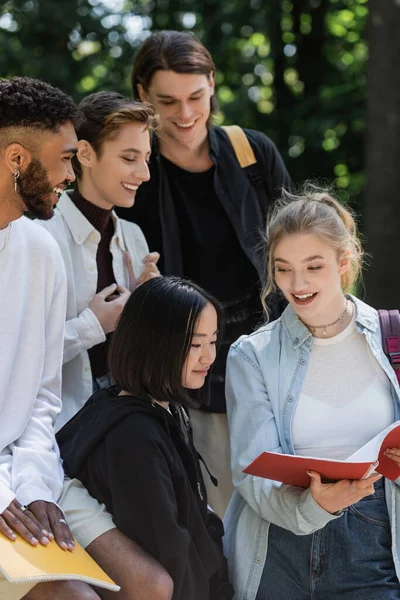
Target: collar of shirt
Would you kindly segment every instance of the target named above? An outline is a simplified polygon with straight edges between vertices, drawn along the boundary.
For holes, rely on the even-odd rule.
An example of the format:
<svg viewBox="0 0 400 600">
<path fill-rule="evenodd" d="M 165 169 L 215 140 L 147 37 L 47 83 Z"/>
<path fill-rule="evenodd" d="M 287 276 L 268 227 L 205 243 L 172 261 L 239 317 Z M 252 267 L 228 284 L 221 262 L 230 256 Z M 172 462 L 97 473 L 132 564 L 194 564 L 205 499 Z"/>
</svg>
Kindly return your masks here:
<svg viewBox="0 0 400 600">
<path fill-rule="evenodd" d="M 94 227 L 72 201 L 70 197 L 73 191 L 67 191 L 62 194 L 58 203 L 57 208 L 63 216 L 73 237 L 76 244 L 82 245 L 91 234 L 98 231 Z M 114 234 L 111 243 L 117 242 L 121 249 L 125 252 L 126 248 L 124 242 L 120 221 L 113 210 L 111 216 L 114 226 Z"/>
</svg>

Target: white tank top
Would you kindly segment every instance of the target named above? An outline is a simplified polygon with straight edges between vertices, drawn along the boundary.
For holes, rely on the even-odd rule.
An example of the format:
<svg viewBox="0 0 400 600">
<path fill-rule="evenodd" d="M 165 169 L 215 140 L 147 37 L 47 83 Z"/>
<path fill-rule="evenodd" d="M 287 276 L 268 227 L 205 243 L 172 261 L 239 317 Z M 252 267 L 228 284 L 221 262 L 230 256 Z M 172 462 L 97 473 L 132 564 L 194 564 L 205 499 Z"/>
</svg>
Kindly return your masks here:
<svg viewBox="0 0 400 600">
<path fill-rule="evenodd" d="M 295 453 L 299 455 L 323 458 L 345 459 L 394 421 L 394 413 L 389 380 L 373 355 L 365 336 L 358 331 L 355 324 L 355 314 L 346 329 L 330 339 L 314 338 L 311 353 L 309 366 L 292 421 L 292 436 Z"/>
</svg>

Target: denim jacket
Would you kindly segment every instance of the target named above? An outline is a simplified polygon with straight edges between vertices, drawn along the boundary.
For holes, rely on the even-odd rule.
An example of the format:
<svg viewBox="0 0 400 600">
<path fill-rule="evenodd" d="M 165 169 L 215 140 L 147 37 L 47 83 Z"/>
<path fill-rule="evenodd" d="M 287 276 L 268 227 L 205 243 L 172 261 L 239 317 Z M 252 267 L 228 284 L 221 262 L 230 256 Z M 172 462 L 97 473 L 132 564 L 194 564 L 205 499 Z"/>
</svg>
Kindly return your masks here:
<svg viewBox="0 0 400 600">
<path fill-rule="evenodd" d="M 231 464 L 235 490 L 226 514 L 224 548 L 228 560 L 237 600 L 255 600 L 267 554 L 269 524 L 273 523 L 298 535 L 306 535 L 322 528 L 330 521 L 341 517 L 342 513 L 334 515 L 327 512 L 315 502 L 308 490 L 245 474 L 242 470 L 264 451 L 270 451 L 294 454 L 291 430 L 292 419 L 308 367 L 313 340 L 312 335 L 289 305 L 279 319 L 262 327 L 251 335 L 243 336 L 232 346 L 228 357 L 226 393 L 228 418 L 231 440 Z M 352 296 L 347 296 L 355 305 L 357 329 L 365 336 L 373 354 L 391 382 L 395 420 L 400 418 L 400 391 L 395 374 L 382 349 L 379 319 L 376 310 Z M 386 480 L 386 499 L 392 528 L 393 552 L 397 575 L 400 576 L 400 563 L 397 552 L 400 541 L 400 528 L 396 524 L 400 517 L 400 491 L 398 485 Z"/>
</svg>

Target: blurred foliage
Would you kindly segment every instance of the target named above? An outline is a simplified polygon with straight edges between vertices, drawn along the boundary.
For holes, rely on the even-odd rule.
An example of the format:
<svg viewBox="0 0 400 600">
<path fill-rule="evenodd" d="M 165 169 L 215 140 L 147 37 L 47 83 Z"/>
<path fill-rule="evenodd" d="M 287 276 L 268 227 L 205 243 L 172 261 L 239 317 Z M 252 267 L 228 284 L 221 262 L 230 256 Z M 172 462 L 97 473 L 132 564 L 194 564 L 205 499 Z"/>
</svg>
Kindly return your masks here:
<svg viewBox="0 0 400 600">
<path fill-rule="evenodd" d="M 3 0 L 0 9 L 0 76 L 27 75 L 44 79 L 64 89 L 78 100 L 86 94 L 101 89 L 111 89 L 131 95 L 129 79 L 134 51 L 151 30 L 167 28 L 192 30 L 212 52 L 217 68 L 216 80 L 220 111 L 216 122 L 234 123 L 263 131 L 275 141 L 296 183 L 313 177 L 337 184 L 345 196 L 349 195 L 359 209 L 364 185 L 364 146 L 367 46 L 366 42 L 367 0 L 184 0 Z"/>
</svg>

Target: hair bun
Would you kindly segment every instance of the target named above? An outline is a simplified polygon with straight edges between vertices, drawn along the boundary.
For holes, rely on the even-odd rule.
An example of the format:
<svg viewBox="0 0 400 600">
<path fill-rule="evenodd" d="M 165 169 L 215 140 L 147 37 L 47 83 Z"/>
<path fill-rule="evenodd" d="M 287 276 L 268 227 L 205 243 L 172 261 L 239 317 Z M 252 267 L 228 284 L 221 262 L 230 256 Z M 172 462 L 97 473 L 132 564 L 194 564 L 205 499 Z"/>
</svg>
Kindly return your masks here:
<svg viewBox="0 0 400 600">
<path fill-rule="evenodd" d="M 323 189 L 319 188 L 314 184 L 308 183 L 304 185 L 303 195 L 306 200 L 318 202 L 332 208 L 343 222 L 347 232 L 352 235 L 356 235 L 357 229 L 354 217 L 352 211 L 331 195 L 329 188 Z"/>
</svg>

